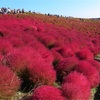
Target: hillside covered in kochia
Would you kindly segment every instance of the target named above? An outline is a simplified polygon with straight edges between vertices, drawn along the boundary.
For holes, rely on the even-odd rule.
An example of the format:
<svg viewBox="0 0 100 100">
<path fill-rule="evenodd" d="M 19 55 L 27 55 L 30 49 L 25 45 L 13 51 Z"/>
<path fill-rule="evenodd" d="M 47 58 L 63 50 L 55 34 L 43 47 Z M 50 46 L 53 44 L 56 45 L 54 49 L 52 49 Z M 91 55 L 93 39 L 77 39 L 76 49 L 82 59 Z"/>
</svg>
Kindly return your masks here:
<svg viewBox="0 0 100 100">
<path fill-rule="evenodd" d="M 100 20 L 85 19 L 73 18 L 69 18 L 53 16 L 49 16 L 41 14 L 29 14 L 23 13 L 25 14 L 6 14 L 0 15 L 0 78 L 0 92 L 0 98 L 7 99 L 7 98 L 10 100 L 16 98 L 24 98 L 16 94 L 20 92 L 28 97 L 29 93 L 31 94 L 30 98 L 26 100 L 74 100 L 86 100 L 90 100 L 92 94 L 91 93 L 92 89 L 97 88 L 100 83 L 100 63 L 94 59 L 100 52 Z"/>
</svg>

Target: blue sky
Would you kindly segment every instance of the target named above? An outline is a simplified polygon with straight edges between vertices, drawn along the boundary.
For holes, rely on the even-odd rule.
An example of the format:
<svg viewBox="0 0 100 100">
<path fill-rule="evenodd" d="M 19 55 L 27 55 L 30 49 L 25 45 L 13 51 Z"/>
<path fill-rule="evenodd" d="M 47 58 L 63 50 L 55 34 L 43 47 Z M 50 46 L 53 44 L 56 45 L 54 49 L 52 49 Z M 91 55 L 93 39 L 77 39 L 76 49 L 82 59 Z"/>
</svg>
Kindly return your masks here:
<svg viewBox="0 0 100 100">
<path fill-rule="evenodd" d="M 57 14 L 65 16 L 71 16 L 76 17 L 87 18 L 100 17 L 100 0 L 0 0 L 0 7 L 10 7 L 12 9 L 16 8 L 15 9 L 21 8 L 20 9 L 24 8 L 26 11 L 30 11 L 28 10 L 39 12 L 44 14 L 46 13 Z"/>
</svg>

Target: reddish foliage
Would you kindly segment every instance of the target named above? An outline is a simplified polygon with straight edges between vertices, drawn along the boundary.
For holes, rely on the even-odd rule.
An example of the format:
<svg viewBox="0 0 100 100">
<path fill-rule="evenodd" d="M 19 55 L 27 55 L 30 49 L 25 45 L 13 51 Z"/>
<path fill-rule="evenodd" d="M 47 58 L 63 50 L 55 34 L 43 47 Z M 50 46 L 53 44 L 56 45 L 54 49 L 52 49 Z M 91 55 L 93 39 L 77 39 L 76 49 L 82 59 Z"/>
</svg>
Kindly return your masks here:
<svg viewBox="0 0 100 100">
<path fill-rule="evenodd" d="M 66 83 L 62 85 L 62 90 L 64 94 L 66 97 L 67 98 L 69 99 L 67 100 L 89 100 L 90 96 L 90 90 L 86 89 L 88 90 L 84 89 L 87 91 L 83 91 L 84 88 L 89 88 L 87 87 L 80 86 L 80 84 L 68 83 Z"/>
<path fill-rule="evenodd" d="M 38 52 L 39 52 L 45 61 L 46 62 L 51 65 L 52 65 L 52 64 L 54 60 L 53 56 L 51 52 L 45 48 L 39 48 Z"/>
<path fill-rule="evenodd" d="M 8 66 L 15 72 L 20 72 L 24 71 L 27 67 L 28 65 L 28 61 L 26 56 L 25 53 L 20 50 L 15 50 L 11 52 L 6 55 L 3 59 L 3 64 Z"/>
<path fill-rule="evenodd" d="M 0 39 L 0 54 L 4 55 L 8 53 L 12 50 L 12 46 L 9 41 L 8 41 L 4 39 Z"/>
<path fill-rule="evenodd" d="M 94 60 L 89 60 L 89 61 L 99 72 L 100 74 L 100 63 L 98 61 Z"/>
<path fill-rule="evenodd" d="M 40 41 L 44 41 L 43 42 L 47 47 L 51 49 L 51 48 L 55 46 L 55 42 L 56 42 L 55 38 L 53 36 L 47 35 L 48 36 L 44 36 L 44 38 Z"/>
<path fill-rule="evenodd" d="M 31 79 L 35 84 L 39 85 L 46 84 L 51 85 L 55 82 L 56 78 L 56 72 L 52 69 L 54 68 L 46 63 L 45 62 L 43 59 L 39 58 L 35 57 L 37 58 L 34 58 L 29 68 L 28 67 Z"/>
<path fill-rule="evenodd" d="M 74 55 L 74 54 L 70 47 L 66 46 L 65 46 L 58 48 L 57 52 L 58 51 L 63 57 L 70 57 Z"/>
<path fill-rule="evenodd" d="M 9 98 L 10 97 L 16 93 L 20 86 L 20 82 L 21 83 L 17 76 L 6 66 L 0 66 L 0 76 L 2 76 L 0 79 L 0 98 L 5 99 Z"/>
<path fill-rule="evenodd" d="M 56 42 L 56 39 L 51 35 L 46 34 L 48 33 L 42 33 L 37 35 L 36 33 L 38 39 L 42 42 L 40 43 L 43 43 L 46 47 L 50 49 L 54 47 Z"/>
<path fill-rule="evenodd" d="M 32 100 L 68 100 L 66 99 L 62 96 L 62 92 L 58 89 L 52 86 L 48 86 L 44 85 L 45 86 L 38 87 L 33 93 Z"/>
<path fill-rule="evenodd" d="M 36 40 L 35 40 L 30 43 L 28 45 L 38 52 L 42 57 L 45 61 L 46 62 L 51 65 L 52 65 L 52 64 L 54 60 L 52 53 L 42 44 L 38 41 Z"/>
<path fill-rule="evenodd" d="M 0 65 L 2 65 L 3 54 L 2 56 L 0 53 Z"/>
<path fill-rule="evenodd" d="M 70 57 L 66 58 L 62 60 L 58 63 L 58 65 L 56 69 L 57 73 L 57 78 L 62 84 L 63 78 L 63 77 L 67 75 L 69 72 L 73 71 L 75 67 L 78 63 L 78 59 L 75 57 Z"/>
<path fill-rule="evenodd" d="M 29 26 L 25 28 L 24 31 L 37 31 L 37 27 L 35 26 Z"/>
<path fill-rule="evenodd" d="M 88 83 L 89 86 L 89 83 L 87 79 L 83 74 L 76 71 L 73 71 L 69 73 L 69 74 L 65 76 L 63 80 L 63 84 L 68 83 L 73 83 L 83 85 L 85 85 L 85 83 Z"/>
<path fill-rule="evenodd" d="M 86 60 L 93 59 L 93 54 L 88 48 L 84 48 L 82 49 L 75 54 L 79 57 L 80 60 Z"/>
<path fill-rule="evenodd" d="M 78 43 L 75 39 L 73 42 L 69 43 L 70 47 L 73 53 L 74 52 L 75 53 L 79 51 L 80 50 L 80 46 L 79 41 Z M 78 40 L 78 39 L 77 38 L 77 40 Z"/>
<path fill-rule="evenodd" d="M 30 34 L 24 33 L 21 38 L 22 38 L 22 40 L 24 43 L 26 45 L 34 41 L 36 41 L 36 37 L 35 39 L 34 34 L 28 33 Z"/>
<path fill-rule="evenodd" d="M 79 59 L 79 63 L 76 69 L 78 72 L 83 73 L 84 77 L 85 75 L 89 81 L 91 85 L 91 87 L 96 87 L 99 83 L 99 64 L 93 60 L 93 55 L 97 55 L 100 51 L 100 34 L 99 36 L 100 30 L 100 23 L 96 21 L 82 19 L 82 20 L 74 18 L 66 18 L 68 19 L 61 17 L 57 18 L 53 16 L 48 17 L 41 14 L 26 14 L 28 15 L 20 14 L 5 14 L 0 16 L 0 50 L 1 58 L 2 62 L 0 64 L 2 65 L 3 64 L 8 66 L 14 71 L 23 74 L 22 71 L 23 71 L 27 68 L 27 72 L 25 76 L 23 75 L 19 78 L 23 78 L 24 82 L 28 83 L 30 82 L 26 82 L 26 77 L 34 83 L 38 85 L 44 84 L 48 84 L 50 85 L 57 81 L 58 83 L 61 82 L 59 79 L 56 80 L 56 73 L 52 65 L 53 64 L 57 72 L 57 76 L 63 81 L 63 76 L 64 76 L 74 69 L 74 67 L 77 63 L 78 62 L 74 56 L 78 55 L 77 56 Z M 72 91 L 72 85 L 73 86 L 75 94 L 77 89 L 75 84 L 74 83 L 68 84 L 70 83 L 65 83 L 71 87 L 67 88 Z M 88 64 L 80 62 L 82 60 L 89 60 Z M 81 83 L 77 84 L 78 90 L 81 86 Z M 80 91 L 79 95 L 81 95 L 82 88 L 78 91 Z M 78 94 L 75 96 L 79 97 Z M 17 49 L 19 50 L 14 50 Z"/>
<path fill-rule="evenodd" d="M 92 66 L 88 61 L 83 61 L 85 60 L 81 61 L 80 61 L 78 65 L 76 66 L 76 70 L 86 76 L 88 80 L 90 83 L 91 87 L 95 87 L 99 85 L 100 79 L 99 72 L 94 66 L 93 68 L 93 64 Z"/>
<path fill-rule="evenodd" d="M 55 68 L 56 66 L 57 68 L 58 63 L 62 60 L 64 59 L 61 54 L 54 49 L 51 50 L 54 60 L 53 63 Z"/>
<path fill-rule="evenodd" d="M 57 69 L 56 69 L 59 74 L 64 72 L 67 73 L 74 69 L 75 67 L 78 63 L 79 62 L 77 58 L 75 57 L 69 57 L 67 58 L 66 58 L 60 61 L 57 67 Z"/>
<path fill-rule="evenodd" d="M 24 46 L 24 44 L 22 40 L 20 39 L 22 38 L 16 37 L 11 37 L 9 40 L 11 43 L 13 47 L 14 48 L 18 48 Z"/>
<path fill-rule="evenodd" d="M 90 90 L 90 85 L 87 79 L 81 74 L 77 72 L 72 72 L 67 76 L 66 76 L 63 82 L 62 87 L 63 94 L 69 99 L 67 100 L 89 100 L 90 96 L 90 92 L 91 88 Z"/>
<path fill-rule="evenodd" d="M 91 40 L 93 47 L 92 46 L 90 47 L 91 51 L 95 54 L 93 55 L 98 55 L 96 54 L 100 53 L 100 46 L 98 44 L 100 41 L 98 40 L 100 40 L 98 36 L 93 37 L 95 38 L 91 38 Z"/>
</svg>

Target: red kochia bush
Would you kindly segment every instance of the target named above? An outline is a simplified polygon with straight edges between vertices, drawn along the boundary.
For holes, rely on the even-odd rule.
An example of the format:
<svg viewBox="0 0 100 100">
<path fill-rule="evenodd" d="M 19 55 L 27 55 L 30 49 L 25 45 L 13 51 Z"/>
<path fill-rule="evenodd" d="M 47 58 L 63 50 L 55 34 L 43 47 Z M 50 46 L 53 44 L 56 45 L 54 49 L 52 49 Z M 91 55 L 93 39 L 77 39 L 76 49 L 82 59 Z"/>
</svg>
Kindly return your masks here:
<svg viewBox="0 0 100 100">
<path fill-rule="evenodd" d="M 0 54 L 4 55 L 11 51 L 12 50 L 12 46 L 9 41 L 8 41 L 4 39 L 0 39 Z"/>
<path fill-rule="evenodd" d="M 80 60 L 84 60 L 93 59 L 93 54 L 88 48 L 84 48 L 82 49 L 75 54 L 79 57 Z"/>
<path fill-rule="evenodd" d="M 0 66 L 0 98 L 4 98 L 2 99 L 6 98 L 6 99 L 10 97 L 16 93 L 19 88 L 21 82 L 20 81 L 16 75 L 6 66 Z"/>
<path fill-rule="evenodd" d="M 13 36 L 15 37 L 12 36 L 9 40 L 14 48 L 18 48 L 23 46 L 24 44 L 20 37 L 17 37 Z"/>
<path fill-rule="evenodd" d="M 89 100 L 90 96 L 90 89 L 91 91 L 90 85 L 86 77 L 81 74 L 77 72 L 72 72 L 67 76 L 66 76 L 63 82 L 62 87 L 62 91 L 64 95 L 64 96 L 68 98 L 68 100 Z"/>
<path fill-rule="evenodd" d="M 74 40 L 71 44 L 70 42 L 70 47 L 73 52 L 75 53 L 79 51 L 80 47 L 80 46 L 79 42 L 78 42 Z"/>
<path fill-rule="evenodd" d="M 75 68 L 75 67 L 78 63 L 78 59 L 75 57 L 69 57 L 67 58 L 66 58 L 60 61 L 58 65 L 56 71 L 57 69 L 58 74 L 63 74 L 64 71 L 66 74 Z"/>
<path fill-rule="evenodd" d="M 42 44 L 38 41 L 36 40 L 32 41 L 31 43 L 27 44 L 39 53 L 37 54 L 40 54 L 45 61 L 46 62 L 51 65 L 52 65 L 52 63 L 54 60 L 52 53 Z"/>
<path fill-rule="evenodd" d="M 99 72 L 100 74 L 100 63 L 97 61 L 93 59 L 94 60 L 89 60 L 89 61 Z"/>
<path fill-rule="evenodd" d="M 62 84 L 69 83 L 73 83 L 81 85 L 85 85 L 86 82 L 89 86 L 89 83 L 87 79 L 83 74 L 76 71 L 73 71 L 68 74 L 68 75 L 64 77 L 63 82 Z"/>
<path fill-rule="evenodd" d="M 40 41 L 45 44 L 46 47 L 50 49 L 55 46 L 55 43 L 56 41 L 54 37 L 50 35 L 45 34 L 44 36 L 40 37 Z"/>
<path fill-rule="evenodd" d="M 62 81 L 64 76 L 66 76 L 70 71 L 74 70 L 75 67 L 78 63 L 78 59 L 75 57 L 70 57 L 66 58 L 62 60 L 58 63 L 58 65 L 56 69 L 57 73 L 57 78 L 61 83 Z"/>
<path fill-rule="evenodd" d="M 61 46 L 63 47 L 59 47 L 59 49 L 57 51 L 64 57 L 70 57 L 74 55 L 74 53 L 73 52 L 69 46 Z"/>
<path fill-rule="evenodd" d="M 62 55 L 54 49 L 51 49 L 51 51 L 53 55 L 54 61 L 58 61 L 58 62 L 62 60 L 63 59 L 64 59 Z"/>
<path fill-rule="evenodd" d="M 71 83 L 65 83 L 64 85 L 63 83 L 62 90 L 63 91 L 65 96 L 67 96 L 65 97 L 69 99 L 67 100 L 89 100 L 90 96 L 90 91 L 86 91 L 85 93 L 83 92 L 84 87 L 82 87 L 77 84 Z M 86 88 L 88 87 L 85 87 L 85 89 Z M 87 92 L 87 93 L 86 94 L 86 92 Z M 82 88 L 83 88 L 83 89 L 82 89 Z"/>
<path fill-rule="evenodd" d="M 45 86 L 41 86 L 36 89 L 33 93 L 32 100 L 68 100 L 66 99 L 62 96 L 62 92 L 58 89 L 52 86 L 48 86 L 44 85 Z"/>
<path fill-rule="evenodd" d="M 2 64 L 2 60 L 3 56 L 1 54 L 0 56 L 0 66 Z"/>
<path fill-rule="evenodd" d="M 100 80 L 99 71 L 92 65 L 87 61 L 83 60 L 84 61 L 80 61 L 78 65 L 77 65 L 75 69 L 79 72 L 82 73 L 83 73 L 83 76 L 84 74 L 90 83 L 91 87 L 95 87 L 98 86 L 100 81 L 98 80 Z"/>
<path fill-rule="evenodd" d="M 51 49 L 51 53 L 52 53 L 54 59 L 53 64 L 55 68 L 56 68 L 59 62 L 64 59 L 61 54 L 54 49 Z"/>
<path fill-rule="evenodd" d="M 24 31 L 30 31 L 28 30 L 33 31 L 37 31 L 37 27 L 33 25 L 31 26 L 29 26 L 24 29 Z"/>
<path fill-rule="evenodd" d="M 46 62 L 51 65 L 52 65 L 52 64 L 54 60 L 52 53 L 46 48 L 39 48 L 38 52 L 40 53 L 45 61 Z"/>
<path fill-rule="evenodd" d="M 46 63 L 45 62 L 43 59 L 39 58 L 33 58 L 33 60 L 29 68 L 28 68 L 30 75 L 32 81 L 38 85 L 40 84 L 41 85 L 42 84 L 51 85 L 55 82 L 56 78 L 56 73 L 54 69 L 53 71 L 53 66 L 51 66 Z"/>
<path fill-rule="evenodd" d="M 19 72 L 25 70 L 28 64 L 27 58 L 25 54 L 23 54 L 25 53 L 20 50 L 15 50 L 11 52 L 6 55 L 3 60 L 3 63 L 10 67 L 14 72 Z"/>
</svg>

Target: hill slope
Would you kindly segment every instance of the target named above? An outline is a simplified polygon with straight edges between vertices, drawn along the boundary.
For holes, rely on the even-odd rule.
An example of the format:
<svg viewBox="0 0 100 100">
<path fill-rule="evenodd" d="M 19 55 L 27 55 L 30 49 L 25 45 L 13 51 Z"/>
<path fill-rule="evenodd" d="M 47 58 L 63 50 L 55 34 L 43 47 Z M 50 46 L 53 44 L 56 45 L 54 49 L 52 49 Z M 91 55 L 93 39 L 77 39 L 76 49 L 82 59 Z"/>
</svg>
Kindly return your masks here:
<svg viewBox="0 0 100 100">
<path fill-rule="evenodd" d="M 44 86 L 40 92 L 44 90 L 45 88 L 44 84 L 45 85 L 49 86 L 53 86 L 53 88 L 57 88 L 60 90 L 53 90 L 57 92 L 57 96 L 60 98 L 67 100 L 73 100 L 73 98 L 77 98 L 75 100 L 81 99 L 82 100 L 88 100 L 90 97 L 92 89 L 97 87 L 98 86 L 100 81 L 99 82 L 100 76 L 99 77 L 100 69 L 100 63 L 95 60 L 94 59 L 95 56 L 100 53 L 100 21 L 89 19 L 67 18 L 62 17 L 50 16 L 39 14 L 9 14 L 7 15 L 0 15 L 0 64 L 0 68 L 2 68 L 1 66 L 5 66 L 11 70 L 15 75 L 17 77 L 20 79 L 20 86 L 18 90 L 22 93 L 22 92 L 26 92 L 27 93 L 23 95 L 30 94 L 28 93 L 30 90 L 30 93 L 34 92 L 33 100 L 37 100 L 37 95 L 34 93 L 38 93 L 33 90 L 39 91 L 35 88 L 42 85 Z M 53 96 L 53 94 L 48 93 L 44 91 L 46 94 L 50 94 L 46 97 L 53 97 L 49 100 L 59 100 Z M 4 91 L 3 95 L 7 96 L 5 92 L 3 87 L 0 87 L 0 91 Z M 9 94 L 7 95 L 15 95 L 15 97 L 17 92 L 16 90 L 14 94 L 7 93 Z M 41 92 L 40 95 L 39 100 L 44 100 L 41 96 Z M 7 87 L 6 90 L 11 89 L 11 87 Z M 74 92 L 77 91 L 78 92 L 75 96 Z M 3 98 L 1 92 L 0 97 L 1 98 Z M 77 84 L 77 80 L 81 82 Z M 3 84 L 5 81 L 1 80 Z M 42 97 L 46 98 L 45 95 Z M 75 76 L 77 78 L 74 78 L 74 74 Z M 64 79 L 68 79 L 67 81 Z M 58 96 L 59 93 L 60 96 Z"/>
</svg>

